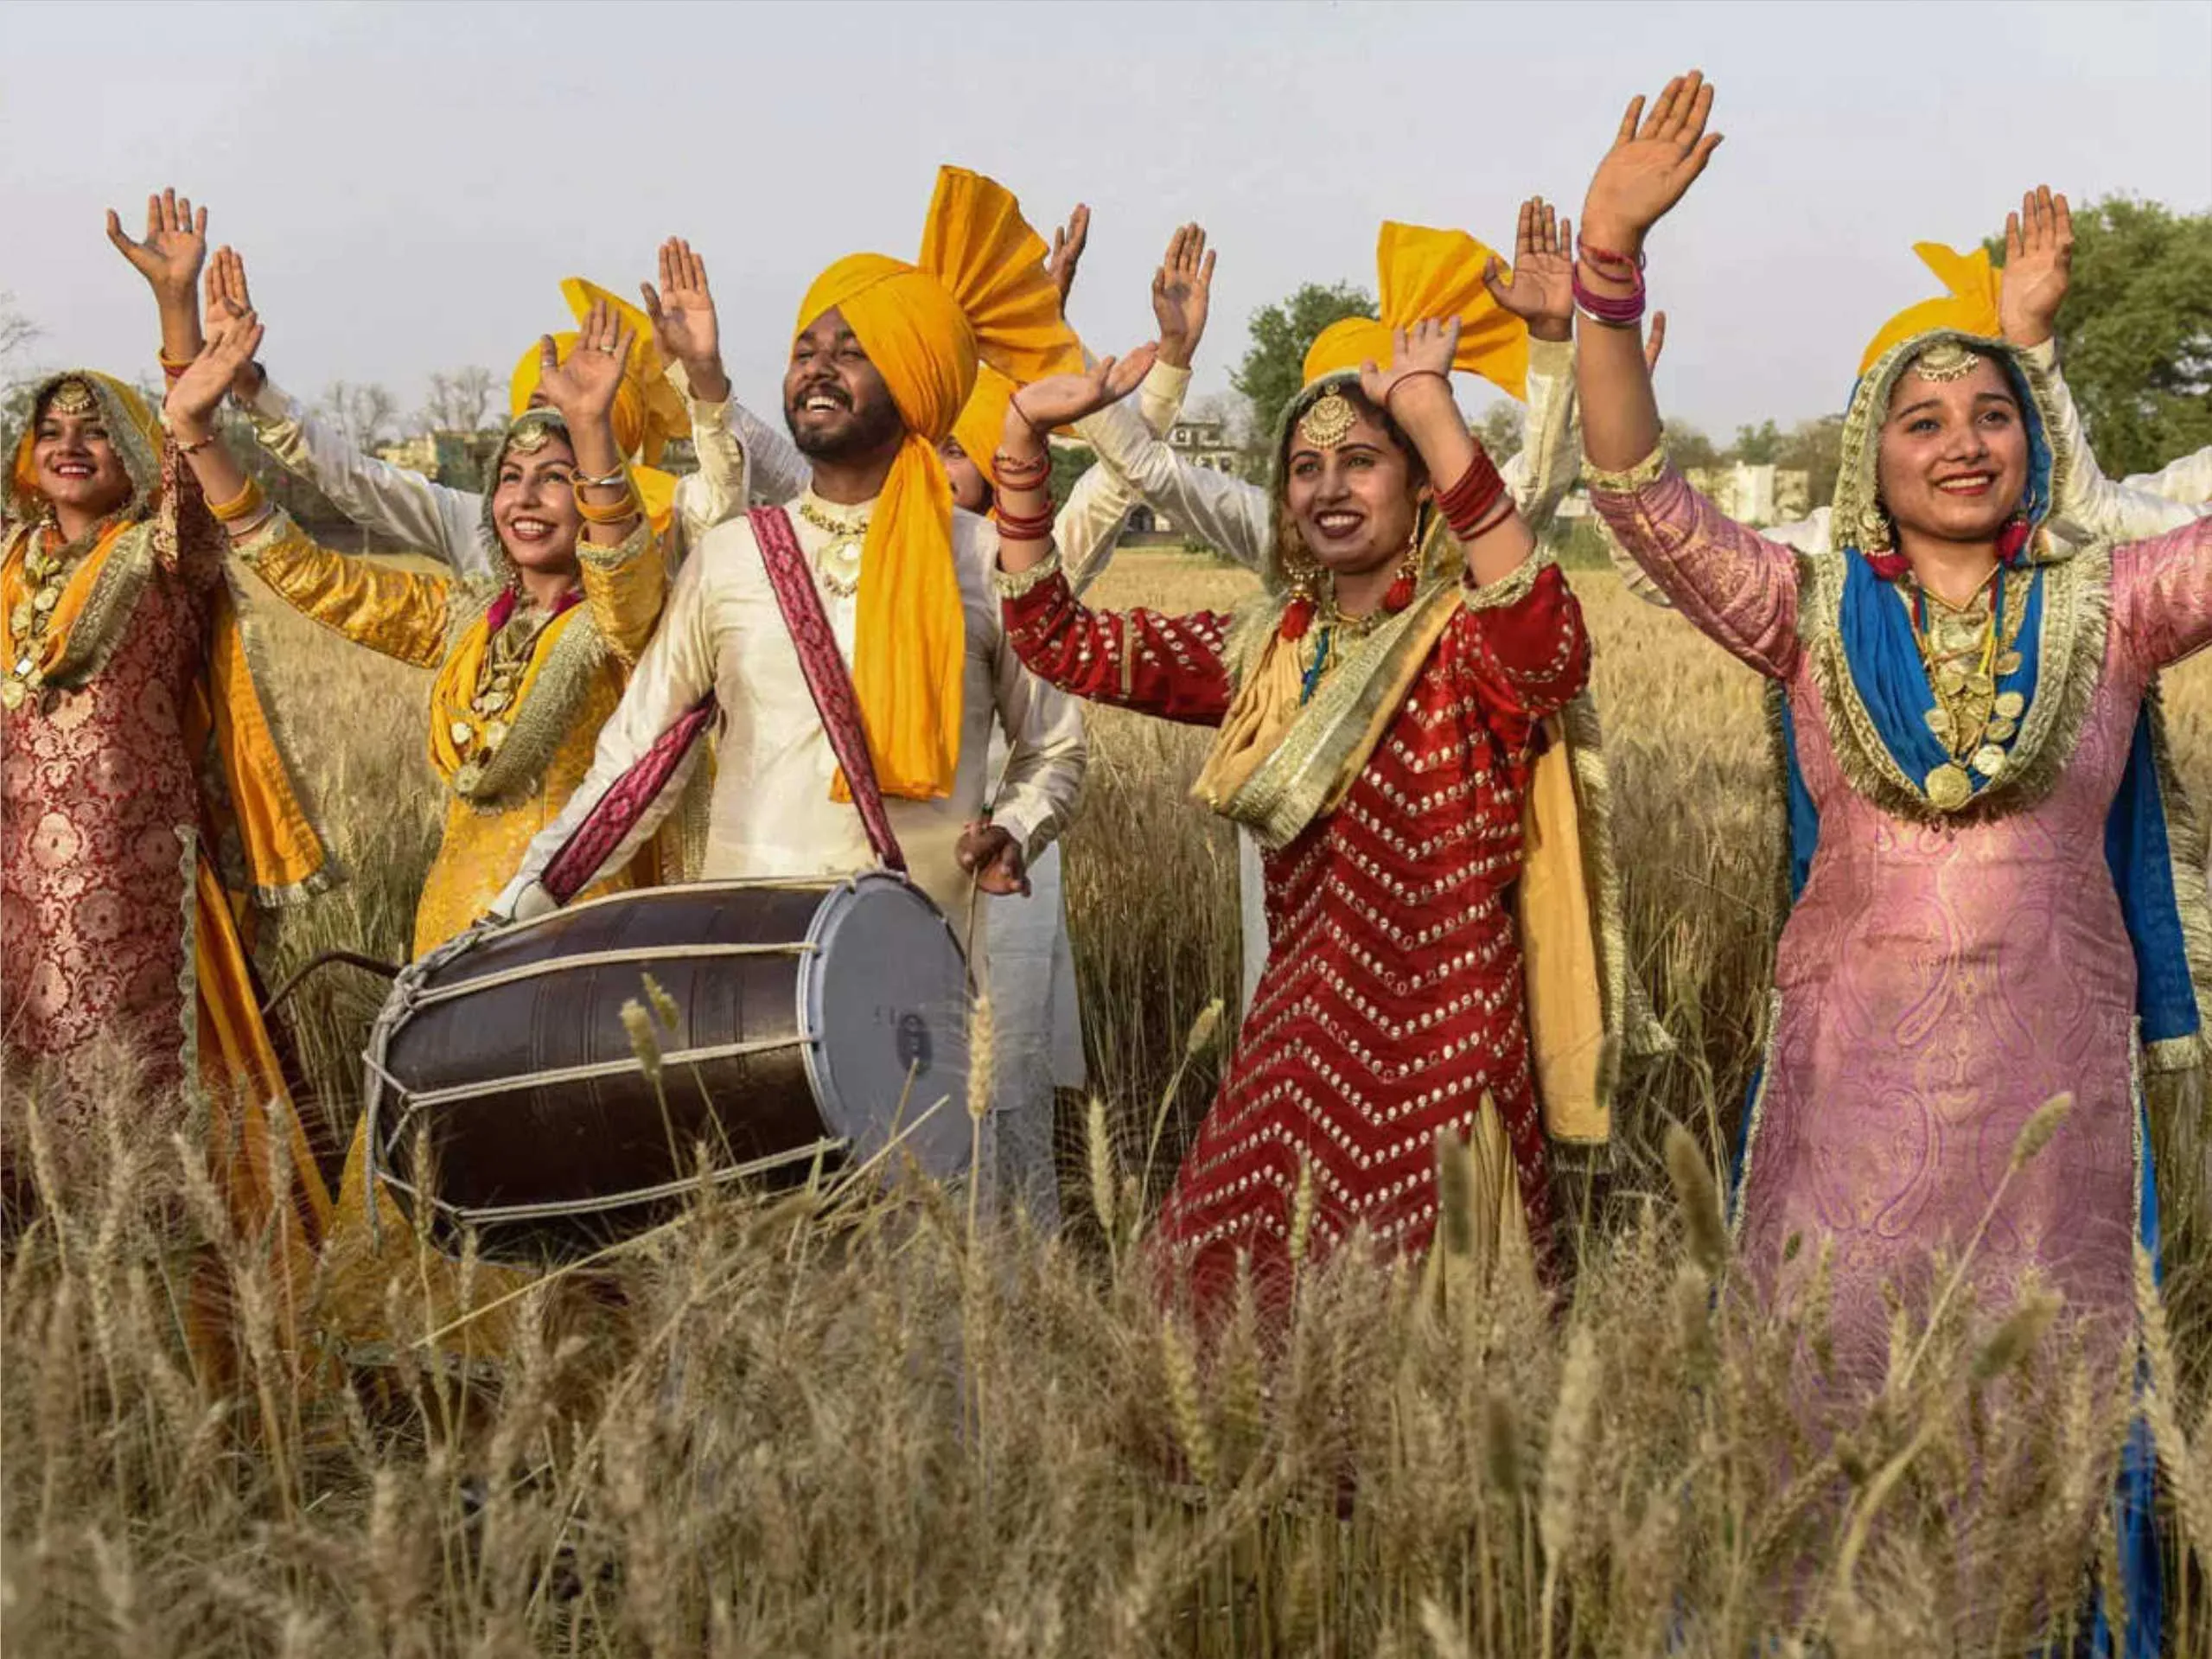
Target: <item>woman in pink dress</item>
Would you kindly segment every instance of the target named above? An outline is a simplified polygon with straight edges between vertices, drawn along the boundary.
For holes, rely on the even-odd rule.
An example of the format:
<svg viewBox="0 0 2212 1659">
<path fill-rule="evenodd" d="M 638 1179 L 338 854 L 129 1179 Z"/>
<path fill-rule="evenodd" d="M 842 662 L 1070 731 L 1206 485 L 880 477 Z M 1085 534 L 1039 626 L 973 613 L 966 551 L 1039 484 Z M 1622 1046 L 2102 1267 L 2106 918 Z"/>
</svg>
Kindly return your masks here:
<svg viewBox="0 0 2212 1659">
<path fill-rule="evenodd" d="M 1577 278 L 1584 314 L 1578 367 L 1593 504 L 1637 562 L 1701 632 L 1781 687 L 1794 901 L 1779 942 L 1772 1032 L 1746 1126 L 1735 1223 L 1746 1270 L 1770 1298 L 1788 1302 L 1833 1247 L 1834 1388 L 1845 1400 L 1880 1383 L 1889 1360 L 1888 1287 L 1923 1312 L 1935 1253 L 1972 1250 L 1968 1275 L 1984 1306 L 2004 1307 L 2030 1269 L 2059 1291 L 2119 1387 L 2132 1376 L 2132 1247 L 2157 1241 L 2143 1101 L 2148 1075 L 2203 1064 L 2202 987 L 2191 980 L 2190 942 L 2206 940 L 2202 839 L 2174 791 L 2147 692 L 2158 672 L 2212 641 L 2212 521 L 2125 545 L 2065 546 L 2043 523 L 2062 490 L 2041 375 L 2007 343 L 1938 329 L 1890 344 L 1865 369 L 1846 412 L 1832 552 L 1802 556 L 1730 520 L 1668 464 L 1638 336 L 1644 236 L 1705 165 L 1712 90 L 1693 75 L 1672 84 L 1640 127 L 1637 99 L 1589 189 Z M 2041 1154 L 2016 1169 L 2015 1145 L 2032 1113 L 2062 1093 L 2074 1102 Z"/>
</svg>

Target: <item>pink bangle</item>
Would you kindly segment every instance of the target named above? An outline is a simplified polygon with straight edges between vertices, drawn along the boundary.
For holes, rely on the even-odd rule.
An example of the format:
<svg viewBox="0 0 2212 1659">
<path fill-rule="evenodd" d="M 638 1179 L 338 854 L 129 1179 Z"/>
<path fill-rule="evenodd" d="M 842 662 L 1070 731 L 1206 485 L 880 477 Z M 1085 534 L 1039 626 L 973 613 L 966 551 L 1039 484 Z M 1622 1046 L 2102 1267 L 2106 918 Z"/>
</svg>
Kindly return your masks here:
<svg viewBox="0 0 2212 1659">
<path fill-rule="evenodd" d="M 1577 309 L 1593 321 L 1605 326 L 1618 328 L 1632 327 L 1639 323 L 1646 310 L 1647 291 L 1641 271 L 1635 274 L 1633 291 L 1626 296 L 1605 296 L 1596 293 L 1584 283 L 1578 264 L 1571 278 L 1572 298 Z"/>
</svg>

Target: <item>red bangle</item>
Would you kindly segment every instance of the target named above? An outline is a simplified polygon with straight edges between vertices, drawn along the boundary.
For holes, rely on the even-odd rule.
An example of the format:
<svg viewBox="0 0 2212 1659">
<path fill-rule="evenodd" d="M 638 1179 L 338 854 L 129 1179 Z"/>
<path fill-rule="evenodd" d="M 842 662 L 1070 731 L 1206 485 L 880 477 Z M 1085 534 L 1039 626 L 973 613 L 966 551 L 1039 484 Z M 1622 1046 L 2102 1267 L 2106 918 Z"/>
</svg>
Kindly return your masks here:
<svg viewBox="0 0 2212 1659">
<path fill-rule="evenodd" d="M 1641 271 L 1635 272 L 1633 291 L 1626 296 L 1605 296 L 1596 293 L 1584 283 L 1579 264 L 1571 276 L 1571 292 L 1576 309 L 1590 319 L 1607 327 L 1623 328 L 1633 327 L 1641 321 L 1646 307 L 1647 291 Z"/>
<path fill-rule="evenodd" d="M 1458 539 L 1465 541 L 1504 493 L 1504 481 L 1485 450 L 1478 442 L 1467 469 L 1459 480 L 1437 496 L 1437 504 Z"/>
<path fill-rule="evenodd" d="M 1578 257 L 1597 265 L 1631 266 L 1640 272 L 1645 268 L 1646 256 L 1641 251 L 1633 257 L 1592 246 L 1578 238 L 1577 244 Z"/>
<path fill-rule="evenodd" d="M 1450 386 L 1450 376 L 1446 372 L 1432 369 L 1421 368 L 1406 372 L 1396 380 L 1385 394 L 1386 408 L 1391 398 L 1405 385 L 1415 379 L 1427 377 L 1437 378 L 1444 383 L 1449 392 Z"/>
<path fill-rule="evenodd" d="M 1041 541 L 1051 539 L 1057 515 L 1049 507 L 1038 514 L 1026 516 L 1008 514 L 1002 508 L 994 508 L 993 516 L 1002 539 L 1017 541 Z"/>
<path fill-rule="evenodd" d="M 1019 461 L 1000 451 L 992 456 L 990 471 L 997 485 L 1001 488 L 1019 489 L 1035 488 L 1042 484 L 1050 477 L 1051 463 L 1049 456 L 1042 456 L 1030 462 Z"/>
</svg>

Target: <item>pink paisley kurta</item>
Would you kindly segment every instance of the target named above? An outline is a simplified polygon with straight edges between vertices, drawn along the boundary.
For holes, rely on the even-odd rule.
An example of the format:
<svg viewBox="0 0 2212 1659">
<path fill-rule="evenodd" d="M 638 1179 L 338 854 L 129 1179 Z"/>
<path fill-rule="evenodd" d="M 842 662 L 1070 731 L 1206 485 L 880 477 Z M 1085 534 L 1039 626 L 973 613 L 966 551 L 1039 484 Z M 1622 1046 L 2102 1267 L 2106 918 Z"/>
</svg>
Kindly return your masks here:
<svg viewBox="0 0 2212 1659">
<path fill-rule="evenodd" d="M 2137 1189 L 2134 958 L 2104 854 L 2104 831 L 2146 685 L 2158 671 L 2212 641 L 2212 522 L 2113 549 L 2102 666 L 2075 746 L 2054 788 L 2035 804 L 1984 820 L 1928 826 L 1891 816 L 1846 781 L 1801 631 L 1799 556 L 1731 521 L 1671 469 L 1631 493 L 1592 488 L 1592 501 L 1623 545 L 1699 630 L 1786 689 L 1800 770 L 1820 815 L 1817 852 L 1777 948 L 1776 1009 L 1741 1191 L 1740 1243 L 1756 1282 L 1786 1298 L 1806 1284 L 1824 1241 L 1833 1241 L 1835 1360 L 1845 1374 L 1878 1380 L 1889 1343 L 1884 1280 L 1915 1300 L 1928 1281 L 1935 1251 L 1963 1249 L 1998 1192 L 2022 1125 L 2048 1098 L 2070 1091 L 2076 1103 L 2045 1152 L 2013 1177 L 1975 1254 L 1972 1276 L 1986 1305 L 2005 1305 L 2021 1273 L 2034 1266 L 2078 1313 L 2122 1332 L 2131 1318 Z"/>
<path fill-rule="evenodd" d="M 181 575 L 155 561 L 104 665 L 80 686 L 51 689 L 0 717 L 0 1043 L 20 1056 L 63 1057 L 103 1033 L 137 1046 L 154 1068 L 156 1083 L 174 1082 L 181 1073 L 190 1006 L 182 994 L 186 904 L 192 893 L 184 832 L 199 826 L 199 794 L 183 738 L 182 711 L 201 665 L 212 569 Z M 146 525 L 126 534 L 151 535 Z"/>
</svg>

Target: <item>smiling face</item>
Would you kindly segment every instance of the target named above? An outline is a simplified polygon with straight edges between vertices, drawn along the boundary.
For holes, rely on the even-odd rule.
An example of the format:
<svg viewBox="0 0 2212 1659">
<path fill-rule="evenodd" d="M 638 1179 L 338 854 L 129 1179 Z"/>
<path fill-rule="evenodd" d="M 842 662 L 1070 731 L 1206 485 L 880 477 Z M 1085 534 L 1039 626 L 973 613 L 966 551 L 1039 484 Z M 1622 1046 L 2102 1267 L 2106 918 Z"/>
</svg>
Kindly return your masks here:
<svg viewBox="0 0 2212 1659">
<path fill-rule="evenodd" d="M 1969 358 L 1957 348 L 1939 347 L 1897 380 L 1880 435 L 1877 467 L 1880 496 L 1900 530 L 1951 542 L 1975 542 L 1995 537 L 2023 500 L 2029 472 L 2029 435 L 2018 394 L 2000 363 L 1986 357 Z"/>
<path fill-rule="evenodd" d="M 101 406 L 80 381 L 70 380 L 55 388 L 40 409 L 34 431 L 32 457 L 39 493 L 61 512 L 88 518 L 100 518 L 125 506 L 131 497 L 132 487 L 120 455 L 111 442 Z"/>
<path fill-rule="evenodd" d="M 838 309 L 832 308 L 801 331 L 794 342 L 783 387 L 786 419 L 795 445 L 811 459 L 856 463 L 893 449 L 903 437 L 903 424 L 888 386 Z"/>
<path fill-rule="evenodd" d="M 1342 394 L 1355 415 L 1342 441 L 1324 449 L 1294 422 L 1289 435 L 1284 469 L 1284 507 L 1306 549 L 1322 567 L 1341 576 L 1366 574 L 1393 564 L 1403 556 L 1412 535 L 1426 482 L 1398 434 L 1364 399 L 1347 388 Z"/>
<path fill-rule="evenodd" d="M 981 514 L 989 509 L 992 498 L 991 484 L 979 464 L 970 457 L 957 438 L 948 437 L 939 445 L 939 453 L 952 488 L 955 506 L 972 513 Z"/>
<path fill-rule="evenodd" d="M 541 428 L 535 447 L 525 447 L 528 436 L 509 442 L 500 462 L 492 496 L 493 520 L 502 547 L 520 568 L 532 571 L 574 573 L 578 568 L 576 547 L 583 523 L 574 497 L 575 459 L 568 440 L 554 431 Z"/>
</svg>

